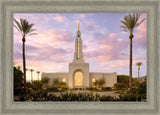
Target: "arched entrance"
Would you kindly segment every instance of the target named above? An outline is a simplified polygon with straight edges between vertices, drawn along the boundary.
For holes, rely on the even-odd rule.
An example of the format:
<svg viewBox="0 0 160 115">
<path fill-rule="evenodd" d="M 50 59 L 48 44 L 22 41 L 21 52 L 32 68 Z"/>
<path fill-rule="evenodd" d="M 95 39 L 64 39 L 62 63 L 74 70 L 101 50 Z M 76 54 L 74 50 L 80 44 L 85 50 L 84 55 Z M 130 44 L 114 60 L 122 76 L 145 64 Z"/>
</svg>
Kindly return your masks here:
<svg viewBox="0 0 160 115">
<path fill-rule="evenodd" d="M 74 75 L 74 85 L 75 87 L 79 87 L 83 86 L 83 75 L 82 71 L 78 70 L 80 71 L 76 71 Z"/>
</svg>

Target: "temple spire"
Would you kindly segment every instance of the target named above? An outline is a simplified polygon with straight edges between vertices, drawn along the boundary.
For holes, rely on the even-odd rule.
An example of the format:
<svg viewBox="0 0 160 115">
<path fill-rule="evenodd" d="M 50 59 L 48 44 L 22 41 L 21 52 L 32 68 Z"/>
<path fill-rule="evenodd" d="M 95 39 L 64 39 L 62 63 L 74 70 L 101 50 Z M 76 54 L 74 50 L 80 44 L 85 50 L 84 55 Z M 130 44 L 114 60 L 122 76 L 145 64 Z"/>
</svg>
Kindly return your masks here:
<svg viewBox="0 0 160 115">
<path fill-rule="evenodd" d="M 75 41 L 75 49 L 74 58 L 73 62 L 76 63 L 84 63 L 83 55 L 82 48 L 82 44 L 81 33 L 79 28 L 80 24 L 80 21 L 78 24 L 78 28 L 77 35 Z"/>
<path fill-rule="evenodd" d="M 79 30 L 80 21 L 78 24 L 78 32 Z"/>
</svg>

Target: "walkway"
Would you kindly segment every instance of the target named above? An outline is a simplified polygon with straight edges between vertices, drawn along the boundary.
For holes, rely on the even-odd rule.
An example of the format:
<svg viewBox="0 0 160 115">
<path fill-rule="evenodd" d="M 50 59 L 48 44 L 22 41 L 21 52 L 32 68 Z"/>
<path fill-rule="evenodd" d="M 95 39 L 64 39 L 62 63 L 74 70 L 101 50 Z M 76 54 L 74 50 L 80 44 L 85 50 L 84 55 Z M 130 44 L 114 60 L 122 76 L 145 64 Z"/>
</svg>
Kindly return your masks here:
<svg viewBox="0 0 160 115">
<path fill-rule="evenodd" d="M 119 94 L 115 93 L 115 91 L 112 91 L 100 92 L 93 91 L 92 93 L 94 94 L 96 94 L 96 93 L 102 96 L 103 95 L 111 96 L 114 97 L 119 98 Z M 92 91 L 80 90 L 71 90 L 73 91 L 69 91 L 67 92 L 78 93 L 80 92 L 85 93 L 91 93 L 91 92 Z M 57 96 L 60 96 L 61 93 L 67 93 L 65 92 L 49 92 L 49 94 L 53 94 Z"/>
</svg>

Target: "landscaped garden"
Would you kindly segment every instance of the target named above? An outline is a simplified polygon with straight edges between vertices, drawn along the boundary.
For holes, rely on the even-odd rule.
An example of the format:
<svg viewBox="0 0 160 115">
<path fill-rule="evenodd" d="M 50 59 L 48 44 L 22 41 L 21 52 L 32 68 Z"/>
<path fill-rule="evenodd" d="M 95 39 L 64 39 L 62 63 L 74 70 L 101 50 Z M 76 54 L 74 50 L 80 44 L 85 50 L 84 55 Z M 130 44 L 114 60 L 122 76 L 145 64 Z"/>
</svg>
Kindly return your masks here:
<svg viewBox="0 0 160 115">
<path fill-rule="evenodd" d="M 63 82 L 59 82 L 59 80 L 58 79 L 54 79 L 52 85 L 49 85 L 49 78 L 43 78 L 42 80 L 38 80 L 31 82 L 27 82 L 27 94 L 24 94 L 24 88 L 22 83 L 23 79 L 22 77 L 23 75 L 22 71 L 19 68 L 15 67 L 14 68 L 14 101 L 99 101 L 97 102 L 106 101 L 146 101 L 146 79 L 139 81 L 135 77 L 133 80 L 133 84 L 132 82 L 133 87 L 132 92 L 128 90 L 129 86 L 128 87 L 129 80 L 129 76 L 123 75 L 118 75 L 117 78 L 117 83 L 112 88 L 110 87 L 103 87 L 103 84 L 99 85 L 96 82 L 97 86 L 95 87 L 79 89 L 81 88 L 67 89 L 67 84 Z"/>
</svg>

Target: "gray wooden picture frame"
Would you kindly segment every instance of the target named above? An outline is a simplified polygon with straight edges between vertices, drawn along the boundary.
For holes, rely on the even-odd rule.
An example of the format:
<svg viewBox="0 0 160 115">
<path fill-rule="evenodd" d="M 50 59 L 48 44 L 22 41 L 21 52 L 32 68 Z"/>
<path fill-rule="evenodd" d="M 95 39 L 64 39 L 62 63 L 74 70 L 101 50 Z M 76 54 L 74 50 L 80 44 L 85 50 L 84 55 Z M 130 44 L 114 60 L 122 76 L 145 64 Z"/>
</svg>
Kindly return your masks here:
<svg viewBox="0 0 160 115">
<path fill-rule="evenodd" d="M 160 70 L 159 65 L 160 55 L 159 51 L 160 47 L 159 29 L 160 25 L 159 7 L 160 1 L 158 0 L 0 0 L 1 9 L 0 18 L 0 24 L 1 28 L 0 33 L 0 82 L 0 100 L 1 104 L 0 114 L 21 114 L 19 115 L 26 114 L 86 114 L 132 114 L 160 114 L 159 107 L 160 102 L 158 98 L 160 95 L 160 93 L 158 84 L 160 83 L 159 79 L 160 75 Z M 13 38 L 13 13 L 147 13 L 147 102 L 86 102 L 14 102 L 13 99 Z"/>
</svg>

